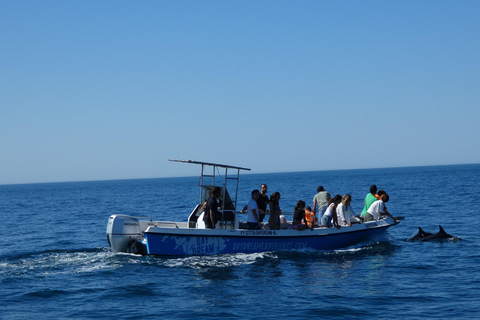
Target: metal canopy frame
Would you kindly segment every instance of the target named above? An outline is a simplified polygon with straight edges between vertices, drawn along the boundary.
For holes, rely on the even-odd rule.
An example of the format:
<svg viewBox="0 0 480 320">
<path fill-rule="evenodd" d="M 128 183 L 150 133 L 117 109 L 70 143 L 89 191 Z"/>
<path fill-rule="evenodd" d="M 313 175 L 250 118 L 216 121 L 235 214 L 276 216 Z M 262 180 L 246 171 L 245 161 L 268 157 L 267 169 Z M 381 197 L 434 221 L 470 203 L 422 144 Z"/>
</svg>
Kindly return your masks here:
<svg viewBox="0 0 480 320">
<path fill-rule="evenodd" d="M 232 201 L 234 208 L 235 213 L 236 211 L 238 191 L 239 175 L 240 170 L 250 171 L 252 169 L 235 166 L 227 165 L 205 162 L 190 160 L 169 159 L 169 161 L 185 163 L 197 164 L 201 165 L 200 187 L 200 203 L 203 199 L 203 192 L 207 192 L 201 187 L 204 186 L 204 178 L 212 178 L 212 186 L 215 186 L 216 169 L 221 168 L 225 169 L 225 179 L 223 185 L 225 192 L 223 192 L 221 212 L 222 214 L 222 223 L 224 220 L 224 211 L 227 189 L 227 180 L 236 180 L 235 197 Z M 237 170 L 236 177 L 228 177 L 228 169 Z M 205 174 L 205 167 L 212 167 L 213 173 L 211 174 Z"/>
</svg>

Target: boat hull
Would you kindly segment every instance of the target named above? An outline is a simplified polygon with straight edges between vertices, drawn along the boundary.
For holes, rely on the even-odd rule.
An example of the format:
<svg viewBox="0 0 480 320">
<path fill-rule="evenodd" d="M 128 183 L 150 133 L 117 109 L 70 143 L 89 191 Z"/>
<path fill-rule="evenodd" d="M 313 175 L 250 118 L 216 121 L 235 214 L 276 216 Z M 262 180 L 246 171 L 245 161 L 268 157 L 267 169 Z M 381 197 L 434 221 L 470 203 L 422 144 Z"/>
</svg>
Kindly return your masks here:
<svg viewBox="0 0 480 320">
<path fill-rule="evenodd" d="M 344 248 L 361 243 L 373 237 L 386 231 L 388 227 L 398 224 L 392 219 L 388 218 L 383 220 L 354 225 L 350 227 L 334 228 L 320 228 L 312 230 L 245 230 L 235 229 L 231 230 L 189 229 L 181 229 L 149 227 L 144 233 L 145 239 L 143 243 L 146 247 L 147 253 L 151 255 L 182 256 L 195 255 L 211 255 L 233 253 L 250 253 L 275 251 L 299 250 L 308 248 L 318 250 L 330 250 Z"/>
</svg>

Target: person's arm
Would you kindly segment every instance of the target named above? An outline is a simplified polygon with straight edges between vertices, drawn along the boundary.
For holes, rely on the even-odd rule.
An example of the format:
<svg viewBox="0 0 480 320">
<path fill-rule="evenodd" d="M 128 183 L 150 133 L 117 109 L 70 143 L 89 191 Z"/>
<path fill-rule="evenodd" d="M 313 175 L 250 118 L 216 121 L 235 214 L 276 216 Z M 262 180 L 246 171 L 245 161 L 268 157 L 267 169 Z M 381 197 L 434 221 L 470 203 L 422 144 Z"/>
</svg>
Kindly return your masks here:
<svg viewBox="0 0 480 320">
<path fill-rule="evenodd" d="M 383 211 L 384 212 L 380 212 L 381 215 L 385 215 L 390 217 L 391 218 L 395 221 L 396 221 L 394 217 L 388 212 L 386 206 Z"/>
<path fill-rule="evenodd" d="M 241 211 L 241 213 L 245 213 L 248 207 L 248 205 L 246 205 Z"/>
<path fill-rule="evenodd" d="M 356 213 L 353 209 L 351 205 L 349 205 L 348 209 L 351 215 L 351 216 L 355 217 L 360 218 L 360 215 Z"/>
<path fill-rule="evenodd" d="M 348 226 L 347 219 L 346 221 L 344 210 L 345 210 L 345 206 L 343 205 L 338 205 L 336 209 L 336 213 L 339 214 L 339 218 L 340 220 L 343 224 L 344 225 Z"/>
<path fill-rule="evenodd" d="M 313 213 L 316 213 L 317 211 L 317 202 L 315 198 L 314 197 L 313 206 Z"/>
<path fill-rule="evenodd" d="M 212 229 L 215 229 L 216 221 L 215 222 L 216 217 L 215 215 L 215 211 L 211 209 L 210 212 L 210 218 L 213 226 Z"/>
<path fill-rule="evenodd" d="M 258 225 L 262 226 L 261 225 L 258 214 L 257 213 L 257 209 L 253 209 L 252 212 L 256 221 L 257 221 Z"/>
</svg>

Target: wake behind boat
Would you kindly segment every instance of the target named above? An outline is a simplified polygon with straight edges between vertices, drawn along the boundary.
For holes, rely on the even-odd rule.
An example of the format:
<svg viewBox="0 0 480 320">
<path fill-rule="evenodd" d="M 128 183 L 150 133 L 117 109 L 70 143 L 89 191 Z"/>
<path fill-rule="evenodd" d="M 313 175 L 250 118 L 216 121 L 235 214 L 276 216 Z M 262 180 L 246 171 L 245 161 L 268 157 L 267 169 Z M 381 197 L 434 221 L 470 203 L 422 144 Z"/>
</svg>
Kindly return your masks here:
<svg viewBox="0 0 480 320">
<path fill-rule="evenodd" d="M 241 221 L 237 206 L 238 187 L 240 170 L 251 170 L 247 168 L 188 160 L 169 160 L 171 161 L 197 164 L 201 165 L 200 186 L 200 201 L 191 213 L 186 222 L 153 221 L 148 217 L 139 217 L 124 215 L 111 215 L 108 220 L 107 229 L 107 240 L 114 253 L 132 253 L 154 255 L 182 256 L 189 255 L 210 255 L 230 253 L 249 253 L 275 251 L 295 250 L 309 248 L 319 250 L 330 250 L 344 248 L 372 239 L 375 235 L 383 233 L 390 227 L 399 223 L 391 217 L 364 223 L 357 223 L 347 227 L 338 228 L 317 228 L 300 231 L 291 228 L 290 223 L 283 223 L 281 230 L 247 230 L 247 224 Z M 217 223 L 215 229 L 206 229 L 203 220 L 204 210 L 202 206 L 211 194 L 219 175 L 219 169 L 225 170 L 219 207 L 221 218 Z M 233 183 L 235 191 L 231 198 L 226 185 L 230 187 Z M 211 184 L 205 184 L 207 179 Z M 233 170 L 235 174 L 228 174 Z"/>
</svg>

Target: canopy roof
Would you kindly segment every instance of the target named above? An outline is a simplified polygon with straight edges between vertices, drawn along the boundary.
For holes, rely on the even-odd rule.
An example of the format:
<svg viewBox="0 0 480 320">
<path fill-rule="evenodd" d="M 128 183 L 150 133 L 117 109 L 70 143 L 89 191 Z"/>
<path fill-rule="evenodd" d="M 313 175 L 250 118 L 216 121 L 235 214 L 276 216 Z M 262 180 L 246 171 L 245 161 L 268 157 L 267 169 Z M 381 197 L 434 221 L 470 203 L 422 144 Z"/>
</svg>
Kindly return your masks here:
<svg viewBox="0 0 480 320">
<path fill-rule="evenodd" d="M 250 171 L 252 169 L 240 167 L 228 165 L 218 164 L 213 163 L 190 160 L 189 160 L 169 159 L 169 161 L 179 162 L 197 164 L 206 165 L 220 167 L 225 168 L 229 168 L 233 169 Z"/>
</svg>

